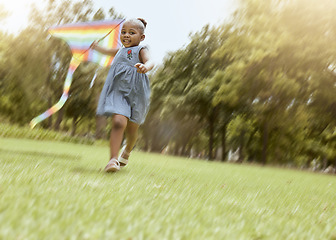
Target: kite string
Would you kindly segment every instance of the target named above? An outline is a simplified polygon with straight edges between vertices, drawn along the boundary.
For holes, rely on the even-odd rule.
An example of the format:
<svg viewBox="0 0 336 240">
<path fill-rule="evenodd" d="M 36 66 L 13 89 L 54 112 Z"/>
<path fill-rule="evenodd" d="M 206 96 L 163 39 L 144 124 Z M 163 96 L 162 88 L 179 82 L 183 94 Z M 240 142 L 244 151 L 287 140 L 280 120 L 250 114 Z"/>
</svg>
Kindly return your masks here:
<svg viewBox="0 0 336 240">
<path fill-rule="evenodd" d="M 125 21 L 125 19 L 121 19 L 123 20 L 119 22 L 121 23 L 119 23 L 113 28 L 104 36 L 101 38 L 97 40 L 97 43 L 101 42 L 103 40 L 108 36 L 121 24 Z M 92 43 L 89 48 L 84 51 L 80 56 L 81 56 L 88 52 L 91 48 L 93 44 L 94 43 Z"/>
<path fill-rule="evenodd" d="M 104 36 L 98 40 L 98 42 L 102 41 L 104 39 L 110 34 L 111 34 L 111 32 L 119 26 L 119 25 L 125 21 L 125 19 L 121 19 L 123 20 L 112 29 Z"/>
<path fill-rule="evenodd" d="M 121 19 L 123 20 L 121 21 L 104 36 L 98 40 L 97 39 L 97 43 L 98 43 L 103 40 L 113 32 L 111 31 L 113 31 L 121 24 L 125 21 L 125 19 Z M 92 80 L 91 81 L 90 85 L 90 89 L 92 88 L 96 77 L 97 77 L 97 69 L 95 73 L 95 74 Z M 93 43 L 92 43 L 89 48 L 84 51 L 80 56 L 84 55 L 85 53 L 91 49 Z"/>
<path fill-rule="evenodd" d="M 69 65 L 70 65 L 66 79 L 64 83 L 63 92 L 61 98 L 58 103 L 57 103 L 46 111 L 38 116 L 31 120 L 30 124 L 31 128 L 34 128 L 37 124 L 50 116 L 59 110 L 64 104 L 68 97 L 68 95 L 72 80 L 72 76 L 76 68 L 80 63 L 73 57 Z M 116 29 L 119 25 L 125 21 L 125 19 L 121 19 L 123 20 L 121 21 L 104 36 L 98 40 L 98 42 L 102 41 L 105 38 L 112 33 L 112 31 Z M 83 55 L 88 51 L 90 50 L 91 46 L 89 48 L 82 53 L 81 54 L 79 58 Z M 93 85 L 94 80 L 91 82 Z"/>
</svg>

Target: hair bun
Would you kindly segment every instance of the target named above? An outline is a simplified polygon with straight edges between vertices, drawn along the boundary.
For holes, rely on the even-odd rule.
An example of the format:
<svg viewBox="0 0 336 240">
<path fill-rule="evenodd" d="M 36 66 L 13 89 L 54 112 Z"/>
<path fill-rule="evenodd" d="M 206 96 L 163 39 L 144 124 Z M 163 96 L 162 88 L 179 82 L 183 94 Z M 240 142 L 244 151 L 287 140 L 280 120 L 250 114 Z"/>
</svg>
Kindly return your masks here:
<svg viewBox="0 0 336 240">
<path fill-rule="evenodd" d="M 137 18 L 137 20 L 141 21 L 143 24 L 146 29 L 147 23 L 143 18 L 142 18 Z"/>
</svg>

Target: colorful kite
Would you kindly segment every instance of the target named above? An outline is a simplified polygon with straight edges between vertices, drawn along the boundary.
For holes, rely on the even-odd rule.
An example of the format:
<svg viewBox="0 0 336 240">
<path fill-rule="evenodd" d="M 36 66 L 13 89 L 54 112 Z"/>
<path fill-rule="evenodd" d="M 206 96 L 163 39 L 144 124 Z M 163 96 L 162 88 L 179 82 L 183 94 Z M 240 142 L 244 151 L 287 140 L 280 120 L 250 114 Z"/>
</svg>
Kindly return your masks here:
<svg viewBox="0 0 336 240">
<path fill-rule="evenodd" d="M 121 25 L 125 20 L 110 20 L 99 21 L 79 23 L 68 24 L 51 27 L 48 31 L 52 36 L 62 39 L 69 45 L 72 53 L 72 57 L 64 85 L 63 89 L 63 93 L 59 101 L 49 109 L 40 115 L 31 120 L 30 125 L 32 129 L 40 122 L 47 118 L 62 108 L 68 97 L 69 91 L 72 81 L 72 75 L 82 61 L 88 61 L 97 63 L 104 67 L 111 65 L 113 57 L 101 54 L 89 48 L 94 40 L 99 42 L 101 46 L 108 48 L 116 48 L 121 47 L 120 37 Z"/>
</svg>

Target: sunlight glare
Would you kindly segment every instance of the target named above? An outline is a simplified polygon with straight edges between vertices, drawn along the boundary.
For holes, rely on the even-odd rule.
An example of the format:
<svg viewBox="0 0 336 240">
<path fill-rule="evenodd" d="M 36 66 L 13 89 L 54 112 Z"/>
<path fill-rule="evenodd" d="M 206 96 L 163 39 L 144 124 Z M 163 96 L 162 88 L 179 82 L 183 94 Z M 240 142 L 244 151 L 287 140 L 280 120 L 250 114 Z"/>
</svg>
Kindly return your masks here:
<svg viewBox="0 0 336 240">
<path fill-rule="evenodd" d="M 0 0 L 0 7 L 4 9 L 2 10 L 8 12 L 8 16 L 4 19 L 1 22 L 0 26 L 0 30 L 5 31 L 12 33 L 18 32 L 20 30 L 25 27 L 29 13 L 31 4 L 36 3 L 37 5 L 44 1 L 42 0 Z"/>
</svg>

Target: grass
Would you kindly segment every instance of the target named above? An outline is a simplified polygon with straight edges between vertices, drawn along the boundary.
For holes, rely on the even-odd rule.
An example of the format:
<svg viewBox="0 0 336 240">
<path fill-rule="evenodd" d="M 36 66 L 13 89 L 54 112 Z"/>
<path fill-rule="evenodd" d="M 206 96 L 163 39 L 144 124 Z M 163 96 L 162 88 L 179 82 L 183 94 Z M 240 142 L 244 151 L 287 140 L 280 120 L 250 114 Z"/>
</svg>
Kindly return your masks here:
<svg viewBox="0 0 336 240">
<path fill-rule="evenodd" d="M 308 239 L 336 239 L 336 189 L 336 178 L 332 176 L 282 169 L 253 166 L 227 164 L 186 159 L 139 152 L 134 152 L 128 167 L 117 173 L 107 174 L 102 171 L 108 159 L 108 147 L 86 146 L 71 143 L 5 138 L 0 138 L 0 239 L 147 239 Z"/>
</svg>

